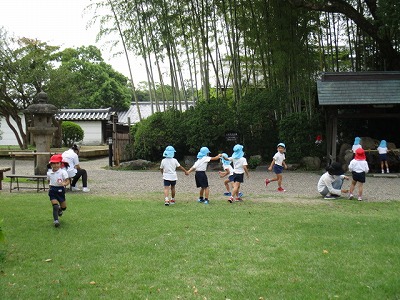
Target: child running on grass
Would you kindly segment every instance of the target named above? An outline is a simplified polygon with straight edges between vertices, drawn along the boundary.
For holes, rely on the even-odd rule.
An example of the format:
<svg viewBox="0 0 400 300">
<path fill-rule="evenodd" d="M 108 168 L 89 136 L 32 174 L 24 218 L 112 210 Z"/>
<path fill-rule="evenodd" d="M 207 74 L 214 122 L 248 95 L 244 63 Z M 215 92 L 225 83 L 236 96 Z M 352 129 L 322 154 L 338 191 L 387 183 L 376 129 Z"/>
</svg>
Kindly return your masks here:
<svg viewBox="0 0 400 300">
<path fill-rule="evenodd" d="M 279 143 L 277 146 L 277 152 L 273 157 L 272 161 L 268 169 L 269 171 L 274 170 L 272 171 L 276 174 L 276 178 L 270 179 L 266 178 L 265 183 L 267 187 L 269 183 L 273 181 L 277 181 L 278 185 L 278 191 L 281 192 L 285 192 L 286 190 L 282 188 L 282 180 L 283 178 L 282 173 L 284 168 L 287 169 L 287 166 L 285 162 L 285 151 L 286 147 L 284 143 Z"/>
<path fill-rule="evenodd" d="M 241 183 L 245 182 L 244 181 L 244 172 L 249 179 L 249 174 L 247 166 L 248 164 L 246 158 L 244 157 L 243 146 L 238 144 L 233 147 L 234 152 L 229 159 L 225 153 L 224 159 L 228 160 L 233 162 L 234 169 L 233 170 L 233 189 L 232 194 L 228 200 L 228 202 L 233 203 L 234 201 L 239 202 L 237 201 L 242 201 L 240 190 Z"/>
<path fill-rule="evenodd" d="M 353 199 L 353 193 L 356 186 L 357 184 L 358 186 L 358 200 L 362 202 L 363 186 L 364 182 L 365 184 L 366 173 L 368 173 L 369 169 L 366 159 L 365 151 L 361 148 L 357 148 L 355 152 L 355 156 L 353 160 L 351 160 L 348 168 L 352 173 L 352 180 L 349 193 L 349 199 Z"/>
<path fill-rule="evenodd" d="M 53 208 L 54 227 L 60 227 L 59 218 L 67 208 L 65 194 L 65 188 L 69 183 L 69 178 L 68 174 L 66 170 L 61 168 L 62 160 L 62 156 L 59 154 L 51 157 L 49 162 L 51 169 L 49 169 L 47 173 L 47 177 L 49 182 L 49 190 L 48 194 Z"/>
<path fill-rule="evenodd" d="M 173 146 L 167 146 L 163 154 L 164 158 L 161 162 L 160 167 L 161 173 L 163 174 L 164 186 L 164 195 L 165 199 L 164 202 L 165 206 L 169 206 L 171 204 L 175 204 L 175 197 L 176 191 L 175 187 L 177 178 L 176 168 L 179 168 L 187 174 L 187 170 L 180 165 L 178 161 L 174 157 L 176 151 Z M 169 191 L 171 191 L 171 197 L 169 201 Z"/>
<path fill-rule="evenodd" d="M 206 174 L 206 170 L 209 162 L 211 161 L 220 159 L 221 154 L 214 157 L 209 157 L 210 150 L 206 147 L 201 147 L 201 148 L 197 155 L 198 160 L 194 164 L 188 171 L 186 175 L 188 175 L 194 170 L 196 170 L 195 177 L 196 186 L 200 189 L 198 201 L 200 203 L 209 204 L 209 189 L 208 178 Z"/>
</svg>

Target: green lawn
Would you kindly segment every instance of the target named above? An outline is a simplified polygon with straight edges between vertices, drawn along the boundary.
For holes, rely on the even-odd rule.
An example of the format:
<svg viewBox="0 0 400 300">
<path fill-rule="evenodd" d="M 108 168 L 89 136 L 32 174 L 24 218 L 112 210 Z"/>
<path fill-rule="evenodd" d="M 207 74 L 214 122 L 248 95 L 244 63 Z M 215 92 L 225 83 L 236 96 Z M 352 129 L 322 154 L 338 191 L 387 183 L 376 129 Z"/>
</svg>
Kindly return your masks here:
<svg viewBox="0 0 400 300">
<path fill-rule="evenodd" d="M 371 203 L 343 200 L 322 202 L 311 199 L 302 202 L 268 203 L 261 200 L 232 204 L 215 201 L 209 206 L 190 201 L 182 201 L 171 207 L 164 207 L 159 193 L 149 194 L 139 200 L 118 197 L 104 198 L 82 193 L 68 194 L 68 208 L 61 220 L 61 228 L 53 228 L 51 206 L 45 193 L 2 193 L 0 200 L 0 217 L 6 242 L 0 245 L 0 299 L 250 299 L 400 299 L 400 202 Z M 180 194 L 180 198 L 192 199 L 191 195 Z"/>
</svg>

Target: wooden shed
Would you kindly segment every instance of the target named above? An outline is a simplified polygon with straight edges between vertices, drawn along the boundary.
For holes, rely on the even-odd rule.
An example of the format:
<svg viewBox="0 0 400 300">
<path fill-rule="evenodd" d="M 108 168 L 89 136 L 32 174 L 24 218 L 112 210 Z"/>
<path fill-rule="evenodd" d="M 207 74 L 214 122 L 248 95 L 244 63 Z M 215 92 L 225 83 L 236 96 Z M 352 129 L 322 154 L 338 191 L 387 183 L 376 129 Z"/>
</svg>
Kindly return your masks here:
<svg viewBox="0 0 400 300">
<path fill-rule="evenodd" d="M 336 161 L 337 157 L 338 123 L 338 119 L 344 119 L 348 118 L 357 119 L 369 122 L 369 127 L 365 133 L 371 135 L 378 134 L 384 139 L 392 138 L 395 142 L 399 142 L 400 110 L 400 72 L 353 72 L 351 73 L 323 73 L 321 79 L 317 83 L 317 88 L 319 105 L 323 106 L 326 113 L 326 130 L 327 154 L 331 161 Z"/>
</svg>

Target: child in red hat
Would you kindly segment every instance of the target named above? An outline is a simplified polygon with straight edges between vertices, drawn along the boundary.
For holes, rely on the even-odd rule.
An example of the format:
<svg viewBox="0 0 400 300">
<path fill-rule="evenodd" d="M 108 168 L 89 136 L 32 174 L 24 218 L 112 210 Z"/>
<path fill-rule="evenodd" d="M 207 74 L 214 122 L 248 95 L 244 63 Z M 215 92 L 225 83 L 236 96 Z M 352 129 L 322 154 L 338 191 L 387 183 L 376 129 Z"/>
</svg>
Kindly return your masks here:
<svg viewBox="0 0 400 300">
<path fill-rule="evenodd" d="M 51 157 L 49 163 L 51 168 L 47 171 L 47 176 L 49 183 L 49 190 L 48 194 L 53 208 L 54 227 L 60 227 L 59 219 L 59 215 L 60 217 L 66 209 L 65 187 L 69 184 L 69 178 L 68 174 L 66 170 L 62 168 L 62 156 L 58 154 Z"/>
<path fill-rule="evenodd" d="M 349 199 L 353 199 L 353 193 L 356 186 L 357 184 L 358 186 L 358 200 L 362 202 L 363 184 L 365 183 L 366 173 L 368 173 L 369 169 L 366 159 L 365 151 L 361 148 L 359 148 L 355 150 L 355 156 L 353 160 L 351 160 L 351 161 L 348 168 L 352 173 L 352 181 L 349 192 Z"/>
</svg>

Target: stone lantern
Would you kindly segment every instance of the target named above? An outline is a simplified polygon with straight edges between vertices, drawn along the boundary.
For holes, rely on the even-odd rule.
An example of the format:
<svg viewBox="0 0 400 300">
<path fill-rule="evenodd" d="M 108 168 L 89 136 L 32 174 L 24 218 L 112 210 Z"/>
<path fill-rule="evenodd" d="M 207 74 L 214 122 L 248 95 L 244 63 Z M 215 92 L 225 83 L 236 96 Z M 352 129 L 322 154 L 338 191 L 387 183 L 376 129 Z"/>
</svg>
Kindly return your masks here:
<svg viewBox="0 0 400 300">
<path fill-rule="evenodd" d="M 42 91 L 37 95 L 38 103 L 32 104 L 27 107 L 25 113 L 31 115 L 33 123 L 33 127 L 28 127 L 28 131 L 33 134 L 33 139 L 36 145 L 37 156 L 35 168 L 35 175 L 46 175 L 47 171 L 47 166 L 49 159 L 49 154 L 40 154 L 43 152 L 50 152 L 50 148 L 52 141 L 53 135 L 57 128 L 53 126 L 52 118 L 58 111 L 57 107 L 51 104 L 48 104 L 48 98 L 45 92 Z"/>
</svg>

